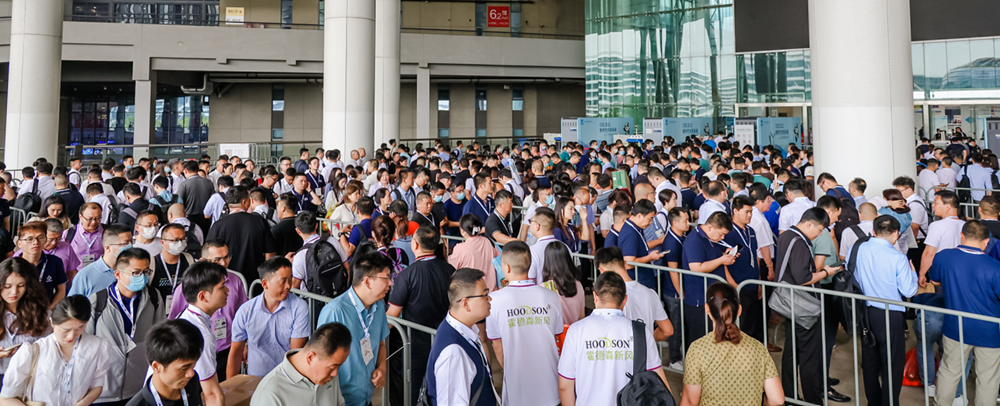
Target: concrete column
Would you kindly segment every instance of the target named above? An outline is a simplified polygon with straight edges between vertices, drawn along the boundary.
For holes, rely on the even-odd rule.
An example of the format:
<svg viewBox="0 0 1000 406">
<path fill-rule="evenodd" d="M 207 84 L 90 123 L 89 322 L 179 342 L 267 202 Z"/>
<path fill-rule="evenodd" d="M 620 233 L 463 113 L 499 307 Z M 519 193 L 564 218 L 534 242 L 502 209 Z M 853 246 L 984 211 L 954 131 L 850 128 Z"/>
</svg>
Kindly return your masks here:
<svg viewBox="0 0 1000 406">
<path fill-rule="evenodd" d="M 844 186 L 856 176 L 867 180 L 870 195 L 879 195 L 883 189 L 890 188 L 894 177 L 905 175 L 915 178 L 913 122 L 913 97 L 909 0 L 809 0 L 809 13 L 814 143 L 817 172 L 830 172 Z"/>
<path fill-rule="evenodd" d="M 375 0 L 344 0 L 327 2 L 325 12 L 324 45 L 323 146 L 327 150 L 337 148 L 347 154 L 352 150 L 362 147 L 369 151 L 374 150 L 375 36 Z"/>
<path fill-rule="evenodd" d="M 151 71 L 145 80 L 135 80 L 135 118 L 133 138 L 133 143 L 137 145 L 146 144 L 150 144 L 154 138 L 155 130 L 155 116 L 157 79 L 155 71 Z M 137 158 L 149 156 L 149 147 L 137 147 L 133 149 L 133 155 Z"/>
<path fill-rule="evenodd" d="M 375 67 L 375 144 L 387 143 L 391 139 L 399 140 L 400 73 L 399 46 L 400 42 L 401 12 L 400 0 L 376 0 Z"/>
<path fill-rule="evenodd" d="M 61 52 L 63 28 L 63 0 L 14 0 L 12 4 L 12 22 L 11 27 L 7 114 L 4 161 L 8 167 L 17 168 L 29 165 L 37 158 L 44 157 L 53 162 L 57 160 L 61 74 Z"/>
<path fill-rule="evenodd" d="M 430 133 L 430 116 L 431 112 L 430 105 L 430 74 L 428 66 L 418 66 L 417 73 L 416 96 L 416 138 L 421 139 L 431 138 Z"/>
</svg>

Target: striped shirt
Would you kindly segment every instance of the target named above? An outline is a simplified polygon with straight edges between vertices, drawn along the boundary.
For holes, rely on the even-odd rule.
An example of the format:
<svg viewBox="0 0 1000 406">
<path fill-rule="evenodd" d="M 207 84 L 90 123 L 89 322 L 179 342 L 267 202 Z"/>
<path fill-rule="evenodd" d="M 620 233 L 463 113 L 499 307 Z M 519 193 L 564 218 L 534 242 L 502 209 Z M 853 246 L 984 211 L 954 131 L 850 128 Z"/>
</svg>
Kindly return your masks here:
<svg viewBox="0 0 1000 406">
<path fill-rule="evenodd" d="M 306 301 L 291 293 L 286 300 L 282 301 L 273 313 L 269 312 L 264 304 L 264 295 L 257 296 L 240 307 L 233 320 L 232 337 L 233 342 L 248 342 L 248 374 L 254 376 L 264 376 L 282 362 L 286 353 L 291 350 L 289 341 L 294 338 L 306 338 L 310 336 L 309 310 Z"/>
</svg>

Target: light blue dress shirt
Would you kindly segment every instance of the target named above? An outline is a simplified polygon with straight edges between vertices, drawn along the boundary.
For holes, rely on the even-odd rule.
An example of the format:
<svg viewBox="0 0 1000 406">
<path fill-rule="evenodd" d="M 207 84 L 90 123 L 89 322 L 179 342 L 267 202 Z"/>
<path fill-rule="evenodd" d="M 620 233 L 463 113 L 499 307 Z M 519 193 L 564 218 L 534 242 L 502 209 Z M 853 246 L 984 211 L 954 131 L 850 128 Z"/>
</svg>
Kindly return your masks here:
<svg viewBox="0 0 1000 406">
<path fill-rule="evenodd" d="M 96 261 L 85 267 L 74 277 L 72 285 L 66 296 L 79 295 L 89 297 L 97 291 L 105 289 L 110 285 L 116 281 L 113 270 L 104 262 L 103 257 L 99 257 Z"/>
<path fill-rule="evenodd" d="M 911 297 L 916 294 L 918 286 L 916 273 L 911 268 L 907 257 L 895 249 L 889 241 L 881 238 L 873 237 L 867 242 L 862 244 L 858 247 L 857 262 L 855 276 L 865 295 L 891 300 L 902 301 L 902 297 Z M 867 300 L 867 306 L 884 309 L 886 304 Z M 890 305 L 888 310 L 897 311 L 905 311 L 903 307 L 895 305 Z"/>
<path fill-rule="evenodd" d="M 289 294 L 288 298 L 280 303 L 272 314 L 266 307 L 263 293 L 243 304 L 237 311 L 233 319 L 231 331 L 233 341 L 246 343 L 248 347 L 248 375 L 263 377 L 283 361 L 286 353 L 291 350 L 290 340 L 294 338 L 308 338 L 311 334 L 308 305 L 306 301 L 293 294 Z"/>
<path fill-rule="evenodd" d="M 970 182 L 970 188 L 975 189 L 992 189 L 992 182 L 991 180 L 992 170 L 984 167 L 980 164 L 972 164 L 967 167 L 967 171 Z M 972 190 L 971 195 L 974 201 L 978 201 L 982 200 L 986 192 L 983 190 Z M 956 182 L 959 182 L 964 179 L 966 173 L 966 169 L 960 169 L 956 178 Z"/>
<path fill-rule="evenodd" d="M 374 386 L 371 381 L 378 359 L 379 347 L 389 334 L 389 328 L 384 301 L 379 300 L 366 310 L 363 304 L 353 288 L 332 300 L 322 308 L 318 321 L 319 326 L 336 321 L 346 326 L 350 332 L 352 340 L 350 354 L 344 364 L 339 369 L 340 386 L 344 396 L 346 406 L 365 406 L 371 403 L 374 390 Z M 362 325 L 362 318 L 366 324 L 371 323 L 366 332 L 370 335 L 373 358 L 366 364 L 362 354 L 360 343 L 365 334 L 365 329 Z"/>
</svg>

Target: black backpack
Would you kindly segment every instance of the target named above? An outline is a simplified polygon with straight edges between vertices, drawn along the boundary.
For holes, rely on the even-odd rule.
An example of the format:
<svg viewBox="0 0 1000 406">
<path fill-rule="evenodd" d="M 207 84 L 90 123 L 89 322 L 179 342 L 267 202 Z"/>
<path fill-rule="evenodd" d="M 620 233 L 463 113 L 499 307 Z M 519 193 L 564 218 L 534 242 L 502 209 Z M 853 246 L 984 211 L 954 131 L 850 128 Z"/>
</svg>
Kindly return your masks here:
<svg viewBox="0 0 1000 406">
<path fill-rule="evenodd" d="M 835 189 L 835 197 L 841 202 L 842 210 L 837 222 L 834 227 L 834 237 L 836 241 L 840 241 L 842 238 L 842 233 L 847 229 L 860 223 L 859 213 L 854 200 L 852 196 L 848 193 L 845 195 L 841 193 L 841 190 Z"/>
<path fill-rule="evenodd" d="M 960 202 L 968 203 L 972 203 L 971 190 L 967 190 L 971 187 L 971 182 L 968 176 L 968 165 L 963 165 L 963 177 L 961 181 L 958 181 L 956 186 L 959 188 L 957 192 Z"/>
<path fill-rule="evenodd" d="M 33 182 L 33 187 L 32 191 L 18 196 L 15 200 L 13 207 L 23 210 L 26 213 L 38 213 L 41 208 L 42 203 L 42 199 L 38 188 L 40 180 L 36 179 Z"/>
<path fill-rule="evenodd" d="M 638 321 L 632 321 L 634 365 L 632 374 L 627 374 L 629 381 L 617 394 L 617 406 L 676 406 L 673 396 L 661 378 L 654 372 L 646 370 L 646 348 L 645 323 Z"/>
<path fill-rule="evenodd" d="M 332 298 L 336 297 L 345 292 L 352 285 L 349 272 L 344 266 L 344 262 L 334 247 L 328 242 L 321 239 L 313 243 L 306 244 L 302 249 L 307 251 L 306 256 L 306 267 L 307 273 L 306 286 L 309 292 Z"/>
<path fill-rule="evenodd" d="M 849 298 L 834 296 L 833 303 L 840 309 L 845 330 L 850 334 L 856 334 L 860 336 L 862 344 L 871 347 L 876 346 L 876 342 L 869 323 L 866 303 L 856 303 L 857 301 Z M 847 261 L 844 265 L 844 270 L 835 274 L 833 278 L 833 289 L 840 292 L 864 295 L 855 277 L 857 257 L 860 246 L 871 239 L 871 236 L 864 233 L 859 226 L 853 226 L 849 229 L 854 232 L 858 239 L 853 245 Z M 853 323 L 856 319 L 857 325 L 856 329 Z"/>
<path fill-rule="evenodd" d="M 125 203 L 121 203 L 119 204 L 111 206 L 111 212 L 109 218 L 109 224 L 117 224 L 122 213 L 130 216 L 134 219 L 137 219 L 138 213 L 127 204 Z"/>
<path fill-rule="evenodd" d="M 187 247 L 185 251 L 195 257 L 196 259 L 201 257 L 202 246 L 194 232 L 195 225 L 192 222 L 192 224 L 184 227 L 187 245 Z"/>
</svg>

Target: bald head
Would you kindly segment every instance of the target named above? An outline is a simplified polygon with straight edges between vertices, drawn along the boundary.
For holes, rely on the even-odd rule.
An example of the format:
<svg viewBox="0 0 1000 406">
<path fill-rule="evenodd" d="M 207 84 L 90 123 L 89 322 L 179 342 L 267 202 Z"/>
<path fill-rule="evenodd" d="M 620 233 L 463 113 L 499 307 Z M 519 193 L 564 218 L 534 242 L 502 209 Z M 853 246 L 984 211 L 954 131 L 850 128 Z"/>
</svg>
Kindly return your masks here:
<svg viewBox="0 0 1000 406">
<path fill-rule="evenodd" d="M 654 193 L 655 190 L 651 184 L 647 183 L 640 183 L 635 186 L 635 195 L 637 198 L 641 198 L 646 195 Z"/>
<path fill-rule="evenodd" d="M 861 221 L 872 221 L 879 216 L 878 215 L 876 207 L 871 203 L 866 202 L 861 205 L 859 209 L 859 217 Z"/>
<path fill-rule="evenodd" d="M 168 216 L 172 219 L 185 217 L 185 210 L 183 204 L 178 203 L 170 206 L 168 210 Z"/>
</svg>

